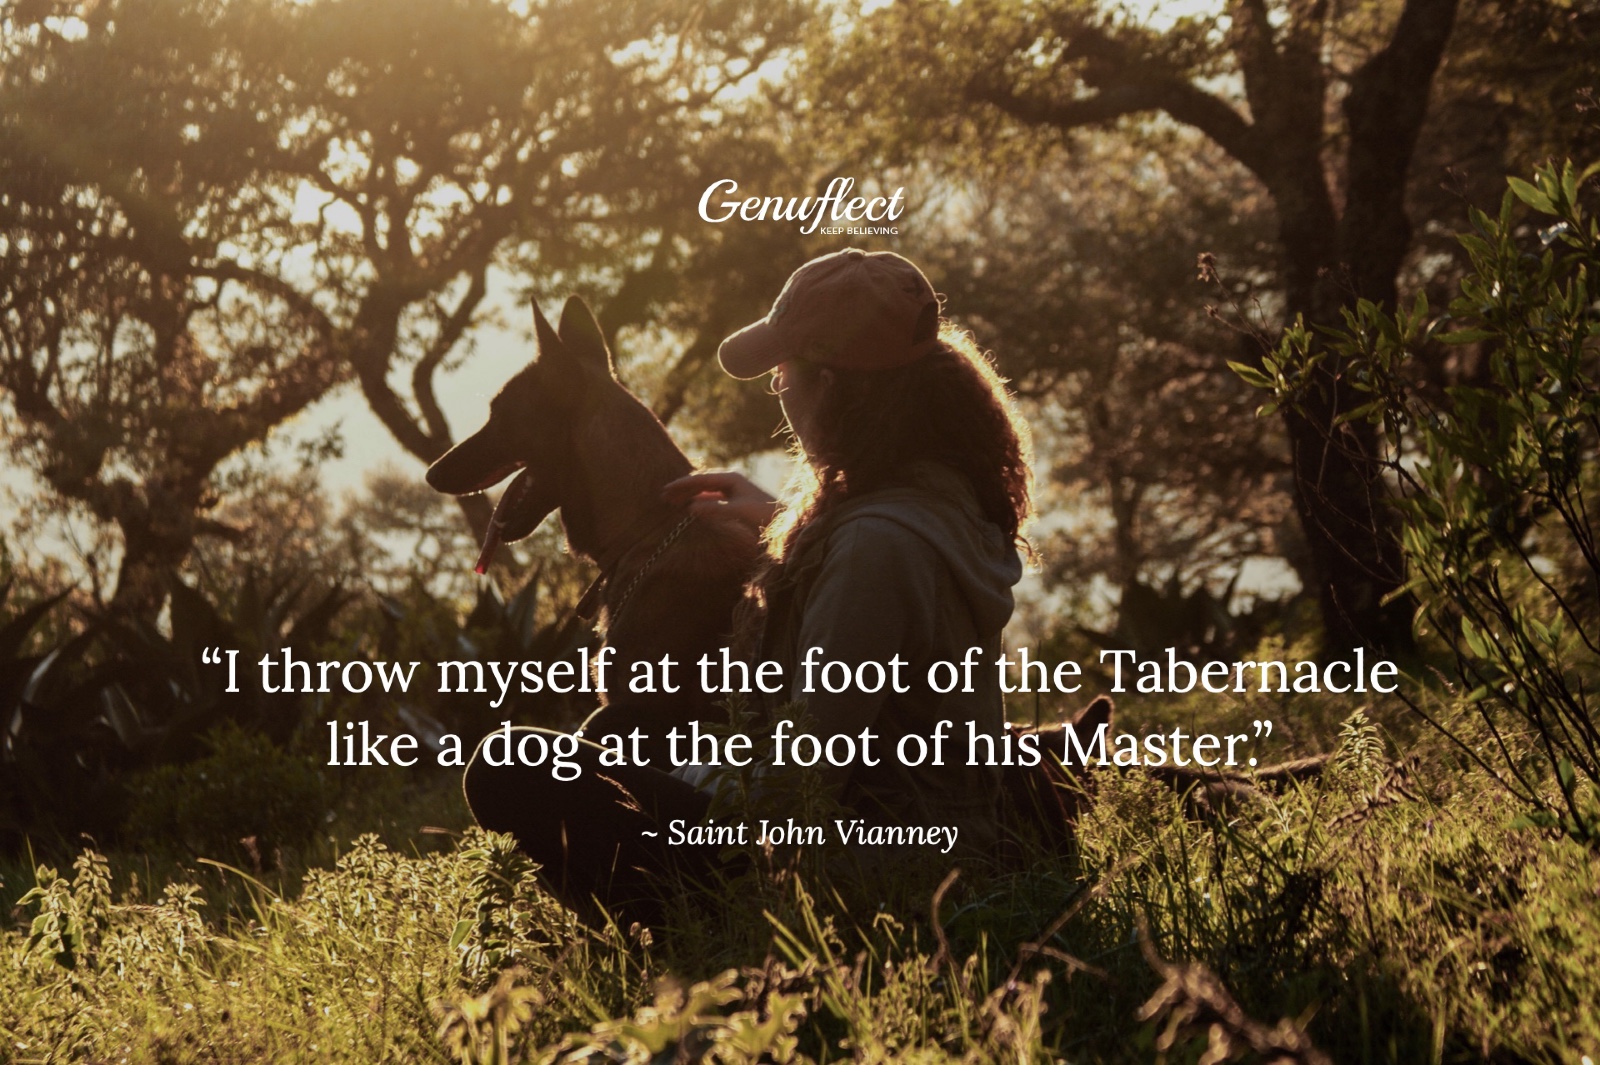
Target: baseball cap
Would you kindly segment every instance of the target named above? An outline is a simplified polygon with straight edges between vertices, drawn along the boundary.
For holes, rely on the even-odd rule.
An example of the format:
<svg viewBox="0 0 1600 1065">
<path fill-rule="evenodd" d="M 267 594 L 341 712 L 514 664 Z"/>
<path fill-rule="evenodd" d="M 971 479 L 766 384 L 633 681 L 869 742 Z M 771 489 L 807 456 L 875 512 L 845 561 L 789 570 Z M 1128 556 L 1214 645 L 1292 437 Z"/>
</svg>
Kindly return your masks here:
<svg viewBox="0 0 1600 1065">
<path fill-rule="evenodd" d="M 868 252 L 852 248 L 810 260 L 791 275 L 767 316 L 726 338 L 719 347 L 718 358 L 723 369 L 738 380 L 759 377 L 783 362 L 797 358 L 836 368 L 874 370 L 904 366 L 921 358 L 937 347 L 938 297 L 922 271 L 908 259 L 891 252 Z"/>
</svg>

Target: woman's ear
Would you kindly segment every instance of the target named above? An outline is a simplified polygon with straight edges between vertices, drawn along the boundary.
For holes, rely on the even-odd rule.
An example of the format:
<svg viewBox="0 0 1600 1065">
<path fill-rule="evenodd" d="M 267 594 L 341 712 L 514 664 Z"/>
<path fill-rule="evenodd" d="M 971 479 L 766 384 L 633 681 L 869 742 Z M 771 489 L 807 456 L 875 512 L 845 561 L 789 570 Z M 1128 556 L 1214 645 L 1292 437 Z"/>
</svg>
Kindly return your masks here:
<svg viewBox="0 0 1600 1065">
<path fill-rule="evenodd" d="M 819 380 L 823 388 L 831 388 L 836 382 L 836 374 L 832 368 L 824 366 L 820 368 Z"/>
</svg>

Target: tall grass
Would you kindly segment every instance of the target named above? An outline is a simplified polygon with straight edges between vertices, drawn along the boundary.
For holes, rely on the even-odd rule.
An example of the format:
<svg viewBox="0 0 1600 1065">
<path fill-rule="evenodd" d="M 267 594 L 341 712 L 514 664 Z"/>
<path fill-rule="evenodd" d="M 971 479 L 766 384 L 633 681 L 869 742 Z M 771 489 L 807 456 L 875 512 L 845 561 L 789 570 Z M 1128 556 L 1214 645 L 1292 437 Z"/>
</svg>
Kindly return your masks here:
<svg viewBox="0 0 1600 1065">
<path fill-rule="evenodd" d="M 1249 1060 L 1394 1062 L 1484 1060 L 1577 1061 L 1600 1050 L 1600 858 L 1577 842 L 1548 830 L 1515 827 L 1499 786 L 1438 743 L 1398 760 L 1364 716 L 1350 720 L 1324 778 L 1282 792 L 1235 795 L 1231 809 L 1203 817 L 1165 785 L 1140 774 L 1105 774 L 1070 853 L 1035 851 L 1011 866 L 847 874 L 768 864 L 699 898 L 683 890 L 658 928 L 585 927 L 541 890 L 532 867 L 503 840 L 472 831 L 445 852 L 405 854 L 367 836 L 287 892 L 232 872 L 232 912 L 207 911 L 193 886 L 170 882 L 151 898 L 113 891 L 114 867 L 85 851 L 67 876 L 42 868 L 0 947 L 0 1059 L 143 1061 L 822 1061 Z"/>
</svg>

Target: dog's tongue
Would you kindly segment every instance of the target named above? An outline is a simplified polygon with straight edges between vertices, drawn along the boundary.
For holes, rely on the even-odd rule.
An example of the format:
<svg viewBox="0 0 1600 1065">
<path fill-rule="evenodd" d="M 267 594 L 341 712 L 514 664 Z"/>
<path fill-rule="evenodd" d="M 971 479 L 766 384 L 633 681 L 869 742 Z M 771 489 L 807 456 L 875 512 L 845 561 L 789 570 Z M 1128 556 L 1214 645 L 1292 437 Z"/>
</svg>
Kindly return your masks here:
<svg viewBox="0 0 1600 1065">
<path fill-rule="evenodd" d="M 491 519 L 483 543 L 480 553 L 474 568 L 476 573 L 480 575 L 485 574 L 494 557 L 495 552 L 502 542 L 499 520 Z"/>
<path fill-rule="evenodd" d="M 490 521 L 475 568 L 475 573 L 484 574 L 493 560 L 495 552 L 504 541 L 503 537 L 508 522 L 513 520 L 515 510 L 524 503 L 532 488 L 533 480 L 525 469 L 506 488 L 496 506 Z"/>
</svg>

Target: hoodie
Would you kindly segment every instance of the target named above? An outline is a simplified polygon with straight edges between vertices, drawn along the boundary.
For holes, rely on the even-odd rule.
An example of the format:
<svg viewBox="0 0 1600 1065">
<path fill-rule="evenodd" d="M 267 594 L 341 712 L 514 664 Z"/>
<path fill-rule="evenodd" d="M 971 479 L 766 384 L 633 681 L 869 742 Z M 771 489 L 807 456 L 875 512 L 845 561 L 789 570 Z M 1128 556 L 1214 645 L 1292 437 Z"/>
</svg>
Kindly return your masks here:
<svg viewBox="0 0 1600 1065">
<path fill-rule="evenodd" d="M 853 498 L 803 534 L 769 600 L 762 657 L 784 663 L 792 702 L 803 703 L 814 735 L 874 733 L 873 752 L 879 764 L 823 768 L 840 799 L 870 821 L 960 828 L 960 851 L 986 852 L 995 840 L 1000 768 L 968 765 L 968 723 L 981 735 L 997 736 L 1003 730 L 1003 707 L 995 662 L 1001 652 L 1001 633 L 1014 608 L 1012 589 L 1023 569 L 1014 545 L 984 516 L 966 479 L 946 466 L 918 464 L 911 483 Z M 898 656 L 900 693 L 887 684 L 872 692 L 881 673 L 867 662 L 886 666 Z M 951 721 L 937 766 L 932 738 L 941 719 Z M 960 666 L 974 647 L 970 688 Z M 926 741 L 927 758 L 914 766 L 923 747 L 911 735 Z M 809 674 L 804 663 L 812 647 L 817 648 Z"/>
</svg>

